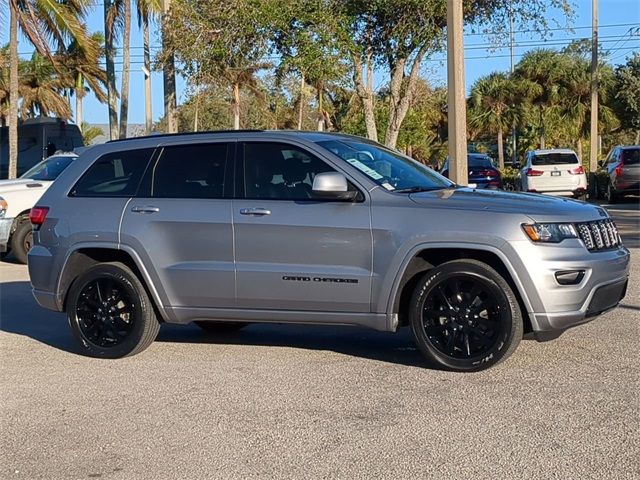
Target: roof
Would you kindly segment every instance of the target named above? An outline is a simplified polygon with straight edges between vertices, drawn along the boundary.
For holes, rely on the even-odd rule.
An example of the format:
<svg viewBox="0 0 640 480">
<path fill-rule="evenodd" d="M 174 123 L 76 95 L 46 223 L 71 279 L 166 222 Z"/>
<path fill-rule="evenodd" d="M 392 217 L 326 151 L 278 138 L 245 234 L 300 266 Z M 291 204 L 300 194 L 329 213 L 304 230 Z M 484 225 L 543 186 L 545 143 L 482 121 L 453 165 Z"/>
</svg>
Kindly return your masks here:
<svg viewBox="0 0 640 480">
<path fill-rule="evenodd" d="M 558 153 L 570 154 L 574 154 L 575 156 L 575 151 L 571 149 L 561 148 L 557 148 L 555 149 L 543 149 L 533 150 L 533 153 L 537 155 L 542 155 Z"/>
</svg>

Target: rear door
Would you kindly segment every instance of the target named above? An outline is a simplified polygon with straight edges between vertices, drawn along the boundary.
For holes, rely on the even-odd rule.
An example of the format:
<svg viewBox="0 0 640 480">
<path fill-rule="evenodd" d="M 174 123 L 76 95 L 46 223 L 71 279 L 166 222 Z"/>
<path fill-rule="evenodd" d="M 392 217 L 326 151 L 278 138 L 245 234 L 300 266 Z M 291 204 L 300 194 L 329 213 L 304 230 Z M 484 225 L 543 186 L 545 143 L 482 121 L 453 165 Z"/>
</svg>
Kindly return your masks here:
<svg viewBox="0 0 640 480">
<path fill-rule="evenodd" d="M 228 166 L 236 143 L 232 141 L 165 145 L 147 170 L 137 197 L 131 200 L 124 212 L 121 231 L 121 242 L 132 247 L 143 256 L 143 260 L 154 278 L 154 282 L 164 290 L 164 302 L 173 307 L 210 308 L 232 307 L 235 303 L 231 199 L 225 196 L 225 176 L 230 175 Z"/>
<path fill-rule="evenodd" d="M 345 202 L 311 199 L 311 187 L 316 173 L 337 170 L 333 166 L 306 149 L 292 144 L 271 142 L 245 142 L 238 144 L 236 197 L 233 201 L 233 214 L 237 279 L 237 304 L 241 308 L 347 312 L 370 312 L 372 257 L 372 242 L 369 200 L 361 189 L 359 202 Z"/>
</svg>

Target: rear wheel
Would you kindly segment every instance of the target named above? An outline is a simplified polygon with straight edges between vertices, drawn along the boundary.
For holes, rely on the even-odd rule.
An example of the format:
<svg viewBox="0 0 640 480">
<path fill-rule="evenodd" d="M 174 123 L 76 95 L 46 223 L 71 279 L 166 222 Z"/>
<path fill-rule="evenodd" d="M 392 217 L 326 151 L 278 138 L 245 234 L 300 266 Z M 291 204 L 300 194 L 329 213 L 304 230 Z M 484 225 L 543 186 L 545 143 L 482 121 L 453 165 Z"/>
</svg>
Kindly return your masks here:
<svg viewBox="0 0 640 480">
<path fill-rule="evenodd" d="M 128 267 L 118 262 L 96 264 L 75 280 L 71 287 L 67 300 L 66 309 L 72 331 L 83 352 L 90 356 L 104 358 L 119 358 L 136 354 L 147 348 L 154 340 L 159 332 L 160 326 L 155 314 L 153 306 L 142 283 Z"/>
<path fill-rule="evenodd" d="M 243 328 L 248 325 L 248 323 L 238 322 L 225 322 L 203 321 L 196 321 L 195 324 L 202 329 L 205 333 L 210 335 L 231 333 L 239 330 Z"/>
<path fill-rule="evenodd" d="M 619 199 L 619 196 L 615 190 L 615 189 L 610 182 L 607 186 L 606 194 L 605 197 L 608 203 L 617 203 Z"/>
<path fill-rule="evenodd" d="M 16 219 L 17 225 L 11 237 L 11 251 L 13 252 L 14 256 L 19 263 L 26 264 L 27 262 L 27 255 L 33 243 L 33 233 L 32 226 L 28 218 L 24 216 Z"/>
<path fill-rule="evenodd" d="M 523 323 L 517 299 L 504 278 L 486 264 L 473 260 L 458 260 L 445 263 L 427 272 L 417 285 L 411 301 L 410 312 L 410 324 L 417 345 L 427 359 L 444 368 L 456 371 L 477 371 L 493 366 L 513 353 L 521 340 L 523 332 Z"/>
</svg>

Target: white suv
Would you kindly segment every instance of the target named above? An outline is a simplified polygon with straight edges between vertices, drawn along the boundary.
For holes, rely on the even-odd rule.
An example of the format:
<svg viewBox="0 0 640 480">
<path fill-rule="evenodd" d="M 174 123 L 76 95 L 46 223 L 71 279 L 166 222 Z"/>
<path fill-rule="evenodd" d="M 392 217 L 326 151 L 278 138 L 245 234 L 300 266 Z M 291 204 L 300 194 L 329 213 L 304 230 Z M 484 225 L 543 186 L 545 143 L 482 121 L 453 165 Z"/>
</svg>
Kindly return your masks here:
<svg viewBox="0 0 640 480">
<path fill-rule="evenodd" d="M 550 149 L 548 150 L 533 150 L 526 153 L 524 166 L 519 173 L 521 190 L 523 191 L 560 196 L 572 196 L 576 198 L 584 199 L 587 191 L 587 180 L 585 172 L 580 160 L 574 151 L 569 149 Z"/>
</svg>

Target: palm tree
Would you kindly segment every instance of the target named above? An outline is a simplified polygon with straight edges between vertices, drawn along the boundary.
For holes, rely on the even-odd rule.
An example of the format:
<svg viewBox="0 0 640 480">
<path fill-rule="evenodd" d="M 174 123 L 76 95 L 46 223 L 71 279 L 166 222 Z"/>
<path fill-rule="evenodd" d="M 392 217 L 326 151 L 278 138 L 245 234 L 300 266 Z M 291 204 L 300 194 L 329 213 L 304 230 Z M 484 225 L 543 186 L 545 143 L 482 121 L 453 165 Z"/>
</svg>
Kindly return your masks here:
<svg viewBox="0 0 640 480">
<path fill-rule="evenodd" d="M 49 40 L 59 49 L 64 47 L 66 39 L 75 39 L 82 44 L 86 43 L 87 35 L 84 20 L 93 0 L 68 0 L 64 2 L 31 0 L 9 0 L 10 20 L 10 88 L 9 100 L 10 104 L 9 121 L 9 178 L 15 178 L 17 172 L 18 134 L 17 129 L 18 115 L 19 85 L 18 28 L 35 48 L 37 52 L 46 57 L 52 59 L 52 51 L 50 47 Z"/>
<path fill-rule="evenodd" d="M 514 79 L 503 73 L 495 72 L 478 80 L 473 86 L 471 90 L 469 117 L 471 126 L 483 131 L 489 132 L 497 135 L 497 142 L 499 165 L 500 169 L 504 167 L 503 133 L 513 125 L 517 125 L 523 117 L 524 105 L 529 97 L 539 92 L 537 85 L 526 80 Z"/>
<path fill-rule="evenodd" d="M 76 105 L 75 112 L 75 122 L 79 127 L 83 122 L 83 101 L 88 90 L 93 91 L 98 101 L 104 104 L 107 100 L 105 89 L 107 82 L 106 72 L 100 66 L 100 46 L 105 42 L 102 33 L 96 32 L 89 39 L 90 48 L 85 48 L 74 39 L 63 53 L 57 55 L 58 62 L 63 66 L 69 89 L 74 93 Z"/>
<path fill-rule="evenodd" d="M 24 119 L 39 116 L 47 116 L 52 115 L 69 119 L 72 115 L 69 104 L 64 94 L 66 87 L 65 79 L 56 71 L 52 62 L 36 52 L 29 61 L 21 61 L 19 67 L 20 84 L 19 89 L 19 96 L 22 100 L 20 106 L 20 118 Z"/>
</svg>

